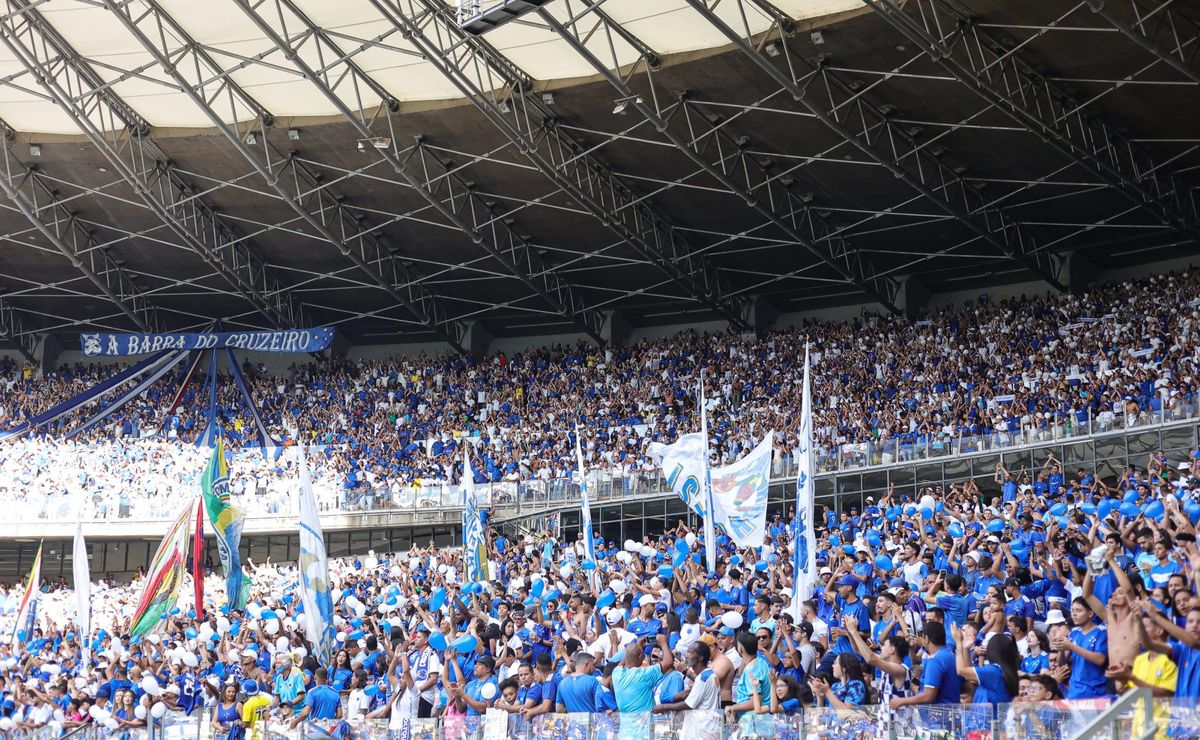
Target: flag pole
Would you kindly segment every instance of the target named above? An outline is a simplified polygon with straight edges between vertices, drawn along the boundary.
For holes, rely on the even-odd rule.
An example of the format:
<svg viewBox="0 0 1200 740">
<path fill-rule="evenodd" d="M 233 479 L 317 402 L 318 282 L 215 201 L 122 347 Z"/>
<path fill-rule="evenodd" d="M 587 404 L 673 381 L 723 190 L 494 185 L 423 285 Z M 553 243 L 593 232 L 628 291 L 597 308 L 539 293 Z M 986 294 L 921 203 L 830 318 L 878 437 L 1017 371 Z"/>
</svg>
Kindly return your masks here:
<svg viewBox="0 0 1200 740">
<path fill-rule="evenodd" d="M 703 466 L 703 499 L 705 503 L 704 530 L 707 569 L 711 572 L 716 570 L 717 557 L 715 535 L 715 510 L 712 493 L 711 478 L 711 469 L 709 457 L 709 443 L 704 383 L 704 372 L 702 368 L 700 375 L 700 386 L 699 395 L 701 411 L 701 434 L 703 442 L 702 460 Z"/>
<path fill-rule="evenodd" d="M 591 563 L 593 567 L 587 570 L 589 586 L 593 592 L 598 592 L 598 575 L 596 571 L 596 561 L 593 534 L 593 527 L 590 509 L 590 504 L 585 476 L 584 459 L 582 453 L 580 430 L 578 422 L 575 423 L 575 451 L 579 481 L 581 513 L 580 526 L 584 534 L 585 550 L 585 563 Z"/>
<path fill-rule="evenodd" d="M 816 555 L 813 519 L 815 515 L 812 446 L 812 409 L 809 346 L 806 341 L 802 394 L 801 422 L 798 444 L 798 467 L 796 489 L 796 530 L 793 542 L 793 592 L 790 607 L 791 615 L 798 620 L 801 615 L 801 603 L 811 597 L 816 580 Z"/>
</svg>

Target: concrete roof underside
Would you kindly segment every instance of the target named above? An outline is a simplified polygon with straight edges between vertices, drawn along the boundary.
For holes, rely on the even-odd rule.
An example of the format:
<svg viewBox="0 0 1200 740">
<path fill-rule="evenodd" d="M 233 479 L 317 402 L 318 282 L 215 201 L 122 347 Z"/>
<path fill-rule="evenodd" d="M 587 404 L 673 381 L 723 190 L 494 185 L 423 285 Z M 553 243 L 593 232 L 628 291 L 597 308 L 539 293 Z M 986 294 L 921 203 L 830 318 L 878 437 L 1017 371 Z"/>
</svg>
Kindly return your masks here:
<svg viewBox="0 0 1200 740">
<path fill-rule="evenodd" d="M 604 334 L 612 313 L 631 326 L 725 319 L 744 330 L 771 313 L 870 303 L 898 312 L 917 295 L 1035 280 L 1068 291 L 1093 273 L 1197 252 L 1200 150 L 1200 0 L 1077 2 L 1066 0 L 824 0 L 817 2 L 746 0 L 558 0 L 477 38 L 458 30 L 454 9 L 433 0 L 218 0 L 6 0 L 0 32 L 0 116 L 7 132 L 0 203 L 0 321 L 11 342 L 50 332 L 70 348 L 82 329 L 196 331 L 218 318 L 228 327 L 334 326 L 353 344 L 444 341 L 461 348 L 474 321 L 493 335 Z"/>
</svg>

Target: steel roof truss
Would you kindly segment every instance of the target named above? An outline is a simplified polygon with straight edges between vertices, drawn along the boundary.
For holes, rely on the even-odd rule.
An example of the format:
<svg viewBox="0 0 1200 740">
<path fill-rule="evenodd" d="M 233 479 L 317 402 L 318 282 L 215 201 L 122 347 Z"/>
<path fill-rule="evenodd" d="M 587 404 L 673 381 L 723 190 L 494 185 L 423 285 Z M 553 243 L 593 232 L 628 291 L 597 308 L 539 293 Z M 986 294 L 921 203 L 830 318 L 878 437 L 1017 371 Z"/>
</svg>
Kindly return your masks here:
<svg viewBox="0 0 1200 740">
<path fill-rule="evenodd" d="M 481 229 L 474 220 L 484 207 L 484 200 L 477 193 L 461 192 L 462 198 L 446 202 L 426 184 L 429 175 L 399 155 L 391 117 L 398 109 L 398 104 L 374 79 L 364 73 L 331 39 L 288 0 L 260 1 L 236 0 L 241 9 L 284 55 L 301 70 L 308 81 L 332 102 L 363 139 L 364 149 L 373 151 L 389 163 L 405 182 L 469 239 L 487 252 L 515 277 L 540 296 L 561 316 L 580 327 L 597 341 L 602 342 L 603 315 L 587 310 L 585 302 L 573 287 L 545 264 L 530 245 L 505 223 Z M 319 67 L 311 68 L 298 53 L 293 38 L 312 45 L 319 59 Z M 369 90 L 382 100 L 371 118 L 366 115 L 367 106 L 362 103 L 364 90 Z M 284 28 L 282 35 L 260 14 L 267 5 Z M 341 97 L 351 93 L 357 105 L 348 105 Z M 375 145 L 386 140 L 386 146 Z M 381 134 L 375 127 L 385 128 Z"/>
</svg>

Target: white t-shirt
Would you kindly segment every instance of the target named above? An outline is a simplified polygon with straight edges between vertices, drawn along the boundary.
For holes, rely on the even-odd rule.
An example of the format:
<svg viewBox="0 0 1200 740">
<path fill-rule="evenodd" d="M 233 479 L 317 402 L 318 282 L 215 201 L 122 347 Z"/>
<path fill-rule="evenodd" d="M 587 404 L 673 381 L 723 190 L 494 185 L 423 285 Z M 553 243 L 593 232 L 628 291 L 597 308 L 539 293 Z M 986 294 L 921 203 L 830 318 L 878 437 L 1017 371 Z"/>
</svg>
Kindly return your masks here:
<svg viewBox="0 0 1200 740">
<path fill-rule="evenodd" d="M 713 670 L 707 669 L 697 676 L 684 702 L 693 711 L 685 712 L 680 736 L 692 740 L 716 740 L 721 737 L 722 714 L 720 708 L 720 686 Z"/>
<path fill-rule="evenodd" d="M 401 730 L 406 727 L 410 728 L 417 717 L 418 712 L 419 698 L 417 692 L 413 689 L 405 689 L 393 701 L 389 719 L 388 730 Z"/>
<path fill-rule="evenodd" d="M 363 720 L 369 708 L 371 701 L 363 689 L 354 689 L 349 695 L 346 707 L 346 720 L 353 723 Z"/>
</svg>

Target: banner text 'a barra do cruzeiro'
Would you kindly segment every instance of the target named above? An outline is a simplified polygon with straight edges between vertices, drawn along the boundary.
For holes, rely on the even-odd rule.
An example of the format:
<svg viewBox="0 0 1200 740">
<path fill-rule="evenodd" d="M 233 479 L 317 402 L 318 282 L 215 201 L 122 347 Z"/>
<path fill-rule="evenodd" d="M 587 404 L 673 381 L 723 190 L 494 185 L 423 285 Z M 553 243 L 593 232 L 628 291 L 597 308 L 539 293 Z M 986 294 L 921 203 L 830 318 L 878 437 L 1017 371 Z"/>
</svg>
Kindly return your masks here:
<svg viewBox="0 0 1200 740">
<path fill-rule="evenodd" d="M 227 348 L 250 351 L 284 353 L 311 353 L 327 349 L 332 344 L 334 329 L 327 327 L 270 331 L 147 334 L 85 333 L 80 334 L 82 351 L 85 356 L 126 356 L 146 354 L 167 350 L 198 350 Z"/>
</svg>

